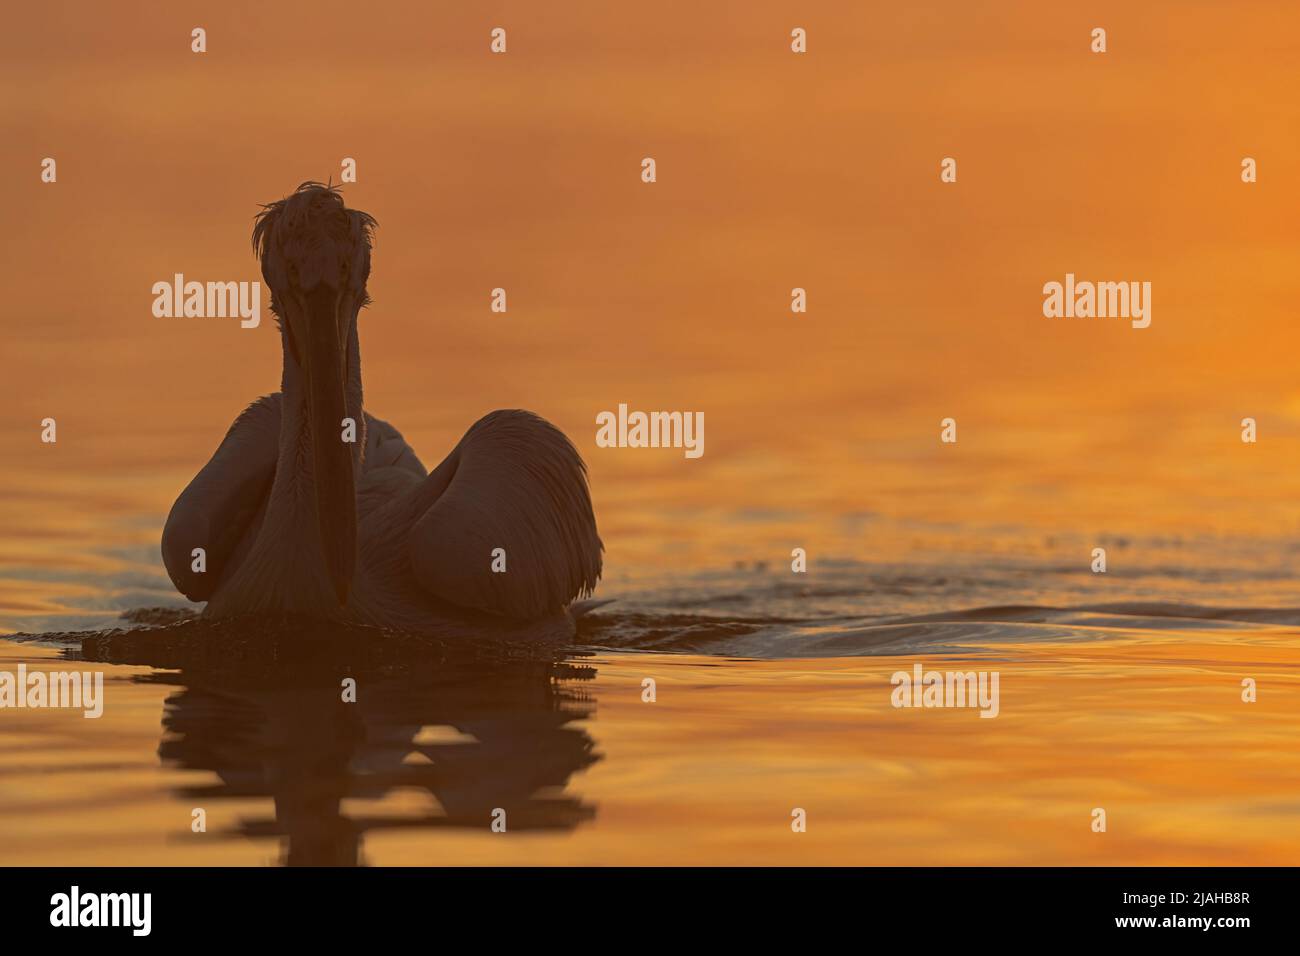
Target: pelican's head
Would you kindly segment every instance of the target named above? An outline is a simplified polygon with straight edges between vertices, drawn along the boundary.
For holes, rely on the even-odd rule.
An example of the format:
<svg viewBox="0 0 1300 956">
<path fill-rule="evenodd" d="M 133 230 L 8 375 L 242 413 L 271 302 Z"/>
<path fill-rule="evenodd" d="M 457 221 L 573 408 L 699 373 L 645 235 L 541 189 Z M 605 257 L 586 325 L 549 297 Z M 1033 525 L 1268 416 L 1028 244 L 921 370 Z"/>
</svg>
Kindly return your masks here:
<svg viewBox="0 0 1300 956">
<path fill-rule="evenodd" d="M 281 325 L 287 362 L 297 365 L 305 394 L 307 424 L 311 438 L 317 513 L 325 564 L 340 605 L 346 604 L 356 562 L 356 508 L 352 449 L 343 440 L 343 419 L 348 416 L 346 394 L 349 346 L 360 309 L 367 303 L 366 282 L 369 275 L 373 217 L 346 207 L 337 188 L 307 181 L 290 196 L 262 207 L 253 231 L 253 244 L 271 295 L 271 307 Z"/>
</svg>

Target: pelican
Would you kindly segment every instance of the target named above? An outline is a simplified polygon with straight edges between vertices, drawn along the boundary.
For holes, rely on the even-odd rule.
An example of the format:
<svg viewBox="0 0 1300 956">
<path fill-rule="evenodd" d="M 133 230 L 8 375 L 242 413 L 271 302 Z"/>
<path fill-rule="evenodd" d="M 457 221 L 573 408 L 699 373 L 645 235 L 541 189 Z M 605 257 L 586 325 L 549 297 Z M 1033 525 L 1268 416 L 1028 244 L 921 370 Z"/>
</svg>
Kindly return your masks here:
<svg viewBox="0 0 1300 956">
<path fill-rule="evenodd" d="M 357 318 L 365 306 L 375 219 L 345 205 L 338 188 L 309 181 L 285 198 L 262 207 L 251 234 L 280 334 L 284 362 L 280 391 L 256 400 L 237 417 L 212 457 L 178 497 L 164 526 L 161 556 L 175 587 L 192 601 L 206 601 L 205 618 L 281 615 L 438 633 L 468 626 L 521 635 L 573 634 L 573 601 L 591 593 L 601 574 L 602 554 L 582 459 L 563 432 L 529 411 L 498 409 L 474 423 L 439 466 L 429 473 L 395 427 L 364 411 Z"/>
</svg>

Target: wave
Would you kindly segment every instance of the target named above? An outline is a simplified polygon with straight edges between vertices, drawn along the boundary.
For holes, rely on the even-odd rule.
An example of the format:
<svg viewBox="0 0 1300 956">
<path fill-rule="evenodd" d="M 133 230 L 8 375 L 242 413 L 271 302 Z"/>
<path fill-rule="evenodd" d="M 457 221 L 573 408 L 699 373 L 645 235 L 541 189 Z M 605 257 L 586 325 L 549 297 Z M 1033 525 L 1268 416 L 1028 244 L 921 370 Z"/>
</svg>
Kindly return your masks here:
<svg viewBox="0 0 1300 956">
<path fill-rule="evenodd" d="M 593 646 L 621 650 L 708 654 L 752 658 L 775 658 L 917 654 L 922 653 L 951 655 L 984 653 L 989 646 L 1033 642 L 1068 642 L 1166 637 L 1174 633 L 1250 631 L 1263 633 L 1300 626 L 1300 608 L 1206 607 L 1185 602 L 1111 602 L 1067 607 L 1028 605 L 987 606 L 926 614 L 818 619 L 814 621 L 775 617 L 723 617 L 701 614 L 622 614 L 612 609 L 590 616 L 579 636 Z"/>
<path fill-rule="evenodd" d="M 496 638 L 468 639 L 458 647 L 443 640 L 433 648 L 441 657 L 470 650 L 477 654 L 568 653 L 577 656 L 601 651 L 674 653 L 757 659 L 918 655 L 970 656 L 1006 652 L 1016 644 L 1185 638 L 1192 632 L 1255 641 L 1294 641 L 1284 630 L 1300 628 L 1300 608 L 1211 607 L 1187 603 L 1143 601 L 1068 606 L 1006 605 L 976 607 L 928 614 L 803 618 L 619 609 L 617 601 L 592 610 L 580 619 L 576 644 L 563 648 L 506 645 Z M 280 621 L 216 623 L 204 621 L 186 608 L 140 608 L 122 614 L 122 625 L 90 631 L 12 634 L 5 639 L 61 647 L 72 655 L 113 662 L 173 666 L 200 654 L 206 659 L 235 651 L 247 659 L 321 652 L 320 626 Z M 429 660 L 430 641 L 378 628 L 331 628 L 330 648 L 354 655 L 360 649 L 389 665 Z"/>
</svg>

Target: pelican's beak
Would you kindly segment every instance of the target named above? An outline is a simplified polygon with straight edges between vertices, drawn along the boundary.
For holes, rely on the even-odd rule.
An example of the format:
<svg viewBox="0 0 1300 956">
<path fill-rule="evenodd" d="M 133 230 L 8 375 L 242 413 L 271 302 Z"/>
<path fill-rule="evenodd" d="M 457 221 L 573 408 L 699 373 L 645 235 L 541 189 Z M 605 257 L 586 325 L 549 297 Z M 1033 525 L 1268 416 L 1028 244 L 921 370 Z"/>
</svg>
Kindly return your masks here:
<svg viewBox="0 0 1300 956">
<path fill-rule="evenodd" d="M 344 419 L 347 414 L 345 396 L 346 373 L 339 312 L 341 295 L 321 284 L 307 296 L 306 341 L 301 349 L 304 358 L 309 423 L 311 431 L 317 516 L 324 561 L 340 606 L 346 606 L 356 562 L 357 523 L 352 448 L 344 439 Z"/>
</svg>

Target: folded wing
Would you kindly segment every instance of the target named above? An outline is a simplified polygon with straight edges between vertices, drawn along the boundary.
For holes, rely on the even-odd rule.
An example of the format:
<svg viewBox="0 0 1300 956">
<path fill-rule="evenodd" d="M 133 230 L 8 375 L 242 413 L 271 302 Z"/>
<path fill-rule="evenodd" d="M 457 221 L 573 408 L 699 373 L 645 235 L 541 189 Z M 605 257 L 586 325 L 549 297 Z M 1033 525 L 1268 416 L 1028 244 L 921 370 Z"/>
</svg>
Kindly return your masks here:
<svg viewBox="0 0 1300 956">
<path fill-rule="evenodd" d="M 473 425 L 445 461 L 427 477 L 419 497 L 420 511 L 407 544 L 412 569 L 419 586 L 431 595 L 453 604 L 522 620 L 542 617 L 591 592 L 601 575 L 603 546 L 598 535 L 587 484 L 585 466 L 575 448 L 559 430 L 532 413 L 515 409 L 492 412 Z"/>
<path fill-rule="evenodd" d="M 247 551 L 263 513 L 275 473 L 280 420 L 280 393 L 276 393 L 253 402 L 234 422 L 216 452 L 176 500 L 167 519 L 162 536 L 162 555 L 167 572 L 178 590 L 192 601 L 208 601 L 224 578 L 234 570 Z M 195 550 L 203 549 L 203 571 L 195 571 Z"/>
</svg>

